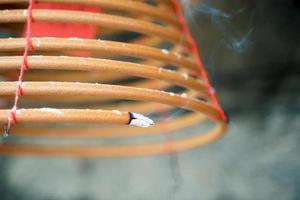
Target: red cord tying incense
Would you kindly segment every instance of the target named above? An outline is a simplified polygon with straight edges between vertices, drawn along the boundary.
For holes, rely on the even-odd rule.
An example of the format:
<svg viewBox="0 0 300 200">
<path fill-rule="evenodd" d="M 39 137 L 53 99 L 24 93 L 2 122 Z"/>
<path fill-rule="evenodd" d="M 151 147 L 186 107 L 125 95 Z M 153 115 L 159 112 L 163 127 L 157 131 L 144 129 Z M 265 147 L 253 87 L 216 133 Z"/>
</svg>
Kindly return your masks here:
<svg viewBox="0 0 300 200">
<path fill-rule="evenodd" d="M 22 63 L 20 69 L 20 71 L 18 79 L 16 91 L 14 103 L 12 108 L 8 117 L 8 120 L 7 127 L 4 132 L 4 137 L 8 137 L 11 129 L 12 125 L 17 123 L 16 114 L 20 97 L 23 96 L 23 91 L 22 87 L 23 83 L 23 79 L 25 71 L 29 68 L 28 63 L 28 52 L 33 49 L 33 47 L 31 39 L 31 28 L 33 19 L 32 15 L 32 11 L 34 0 L 29 0 L 29 3 L 27 11 L 27 16 L 26 33 L 25 31 L 26 37 L 26 43 L 23 55 Z"/>
<path fill-rule="evenodd" d="M 175 11 L 182 28 L 184 34 L 187 40 L 190 45 L 192 54 L 193 54 L 195 61 L 199 68 L 199 73 L 208 91 L 210 98 L 212 102 L 219 114 L 221 119 L 228 122 L 228 118 L 219 104 L 215 94 L 215 92 L 209 81 L 207 74 L 202 63 L 197 45 L 196 41 L 195 41 L 187 24 L 185 20 L 182 8 L 178 0 L 171 0 L 174 6 Z"/>
</svg>

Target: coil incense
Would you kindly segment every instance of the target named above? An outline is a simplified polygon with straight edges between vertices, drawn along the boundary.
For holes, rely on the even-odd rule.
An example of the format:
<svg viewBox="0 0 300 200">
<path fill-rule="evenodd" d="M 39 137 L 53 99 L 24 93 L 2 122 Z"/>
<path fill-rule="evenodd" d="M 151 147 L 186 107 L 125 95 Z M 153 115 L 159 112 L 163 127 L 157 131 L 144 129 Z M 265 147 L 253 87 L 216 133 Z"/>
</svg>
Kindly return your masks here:
<svg viewBox="0 0 300 200">
<path fill-rule="evenodd" d="M 92 157 L 131 156 L 168 153 L 186 150 L 210 143 L 221 137 L 225 132 L 228 120 L 220 106 L 201 61 L 196 44 L 185 21 L 179 2 L 175 0 L 160 0 L 148 2 L 140 0 L 120 0 L 116 1 L 106 0 L 0 0 L 0 16 L 1 30 L 16 37 L 0 39 L 0 73 L 3 80 L 0 84 L 0 96 L 4 106 L 0 110 L 0 123 L 5 127 L 4 136 L 10 136 L 0 147 L 0 153 L 11 154 L 29 154 L 40 155 Z M 164 142 L 129 144 L 112 144 L 106 145 L 77 144 L 67 145 L 33 142 L 40 139 L 60 139 L 97 140 L 105 138 L 123 138 L 144 137 L 161 133 L 167 125 L 169 131 L 179 130 L 193 125 L 213 123 L 211 130 L 189 137 L 181 137 L 168 142 L 169 149 Z M 151 118 L 158 113 L 175 111 L 182 108 L 184 111 L 169 120 L 156 120 L 155 125 Z M 80 9 L 64 9 L 75 5 Z M 24 138 L 29 140 L 21 142 Z"/>
</svg>

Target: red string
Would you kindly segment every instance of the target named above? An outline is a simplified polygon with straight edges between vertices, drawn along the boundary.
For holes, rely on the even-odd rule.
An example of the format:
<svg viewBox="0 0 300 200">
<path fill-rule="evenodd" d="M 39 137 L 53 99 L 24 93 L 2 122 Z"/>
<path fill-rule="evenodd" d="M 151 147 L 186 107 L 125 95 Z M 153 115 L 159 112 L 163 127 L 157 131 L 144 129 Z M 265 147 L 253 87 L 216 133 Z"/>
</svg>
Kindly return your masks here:
<svg viewBox="0 0 300 200">
<path fill-rule="evenodd" d="M 5 136 L 8 136 L 10 132 L 12 125 L 17 123 L 16 114 L 17 109 L 19 100 L 22 95 L 23 97 L 23 91 L 22 87 L 23 83 L 23 79 L 25 71 L 29 68 L 28 61 L 28 54 L 29 50 L 32 50 L 33 48 L 31 37 L 31 28 L 33 19 L 32 15 L 32 11 L 34 0 L 29 0 L 29 5 L 27 11 L 27 16 L 26 33 L 25 31 L 26 37 L 26 41 L 22 62 L 20 69 L 15 96 L 15 98 L 13 106 L 9 114 L 6 132 L 5 131 Z"/>
<path fill-rule="evenodd" d="M 191 50 L 192 53 L 196 63 L 198 66 L 199 73 L 204 83 L 205 87 L 206 87 L 210 98 L 216 110 L 218 111 L 220 119 L 227 121 L 227 117 L 219 104 L 214 90 L 210 83 L 206 72 L 202 63 L 197 45 L 197 44 L 192 35 L 190 30 L 184 17 L 182 8 L 178 0 L 172 0 L 170 1 L 174 4 L 174 8 L 179 21 L 185 36 L 190 46 Z"/>
</svg>

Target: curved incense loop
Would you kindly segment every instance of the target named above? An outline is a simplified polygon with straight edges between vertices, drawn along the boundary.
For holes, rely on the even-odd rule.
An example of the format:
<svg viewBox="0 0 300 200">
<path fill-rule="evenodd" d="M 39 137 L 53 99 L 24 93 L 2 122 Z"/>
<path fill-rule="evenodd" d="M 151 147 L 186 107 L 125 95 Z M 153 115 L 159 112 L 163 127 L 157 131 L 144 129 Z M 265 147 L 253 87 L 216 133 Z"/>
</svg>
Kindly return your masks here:
<svg viewBox="0 0 300 200">
<path fill-rule="evenodd" d="M 4 125 L 11 121 L 12 125 L 6 133 L 11 129 L 11 137 L 0 146 L 0 153 L 51 156 L 103 157 L 135 156 L 176 152 L 198 147 L 210 143 L 223 136 L 227 126 L 227 122 L 216 103 L 215 95 L 203 74 L 200 64 L 195 57 L 195 49 L 180 12 L 178 1 L 171 0 L 155 0 L 151 4 L 141 0 L 120 0 L 116 1 L 106 0 L 40 0 L 33 2 L 29 0 L 1 0 L 0 5 L 6 9 L 0 10 L 0 30 L 19 37 L 0 39 L 0 78 L 6 81 L 0 81 L 0 102 L 5 104 L 0 110 L 0 124 Z M 32 24 L 41 23 L 50 29 L 52 24 L 62 23 L 66 26 L 77 24 L 93 27 L 98 39 L 76 37 L 76 29 L 72 37 L 63 37 L 39 36 L 29 30 L 28 20 L 32 20 Z M 164 132 L 172 132 L 200 124 L 211 128 L 197 135 L 186 137 L 178 137 L 166 144 L 162 141 L 136 143 L 102 144 L 102 140 L 110 138 L 127 139 L 135 137 L 143 138 L 158 135 Z M 79 144 L 65 145 L 53 143 L 52 139 L 85 140 L 100 140 L 100 145 L 83 142 Z M 66 6 L 75 4 L 87 9 L 74 10 L 43 8 L 33 6 L 39 4 L 62 5 Z M 24 64 L 27 68 L 22 73 L 21 80 L 17 81 L 19 70 Z M 27 24 L 27 40 L 22 34 L 24 28 L 20 24 Z M 10 110 L 14 95 L 19 103 Z M 100 8 L 102 11 L 91 11 L 84 6 Z M 172 113 L 167 121 L 161 116 L 168 112 Z M 39 143 L 41 139 L 49 139 L 49 143 Z M 25 138 L 30 138 L 30 142 L 21 142 Z M 20 56 L 27 47 L 28 52 Z M 28 1 L 31 5 L 26 9 Z"/>
</svg>

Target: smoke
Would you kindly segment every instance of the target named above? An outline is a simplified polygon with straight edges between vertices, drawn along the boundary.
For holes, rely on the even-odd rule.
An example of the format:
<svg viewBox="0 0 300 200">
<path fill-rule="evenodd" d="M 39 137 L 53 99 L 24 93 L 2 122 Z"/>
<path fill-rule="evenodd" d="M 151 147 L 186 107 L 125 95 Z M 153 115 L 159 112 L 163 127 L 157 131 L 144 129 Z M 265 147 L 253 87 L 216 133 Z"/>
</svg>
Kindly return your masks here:
<svg viewBox="0 0 300 200">
<path fill-rule="evenodd" d="M 198 0 L 183 0 L 182 3 L 184 7 L 186 17 L 193 31 L 195 37 L 201 42 L 200 47 L 204 47 L 205 51 L 202 55 L 202 59 L 205 66 L 209 73 L 212 86 L 217 90 L 219 79 L 218 74 L 222 73 L 222 76 L 224 76 L 225 67 L 224 60 L 222 62 L 219 60 L 224 58 L 224 51 L 232 57 L 238 60 L 242 60 L 241 57 L 245 56 L 253 45 L 254 23 L 254 19 L 256 12 L 255 6 L 253 4 L 246 1 L 237 1 L 205 0 L 200 1 Z M 197 38 L 200 33 L 205 40 Z"/>
<path fill-rule="evenodd" d="M 209 17 L 212 26 L 222 35 L 220 42 L 228 49 L 236 53 L 240 54 L 245 52 L 251 44 L 251 38 L 253 31 L 253 24 L 254 8 L 249 15 L 247 5 L 242 5 L 242 6 L 230 11 L 226 11 L 214 5 L 214 1 L 210 0 L 202 1 L 184 0 L 183 4 L 185 8 L 187 16 L 190 21 L 196 25 L 196 27 L 193 27 L 199 30 L 201 27 L 196 19 L 199 19 L 199 15 L 202 17 Z M 246 14 L 248 19 L 244 20 L 243 24 L 246 24 L 246 27 L 244 31 L 241 31 L 241 28 L 236 25 L 235 22 L 238 18 L 243 18 Z"/>
</svg>

